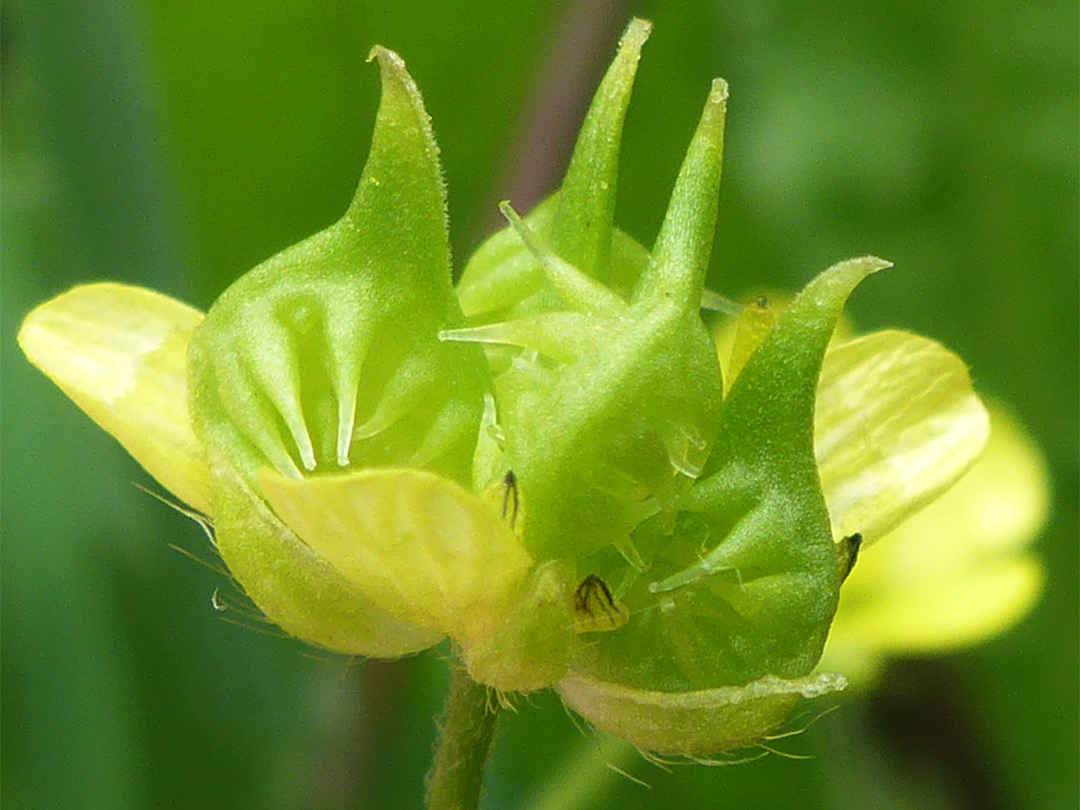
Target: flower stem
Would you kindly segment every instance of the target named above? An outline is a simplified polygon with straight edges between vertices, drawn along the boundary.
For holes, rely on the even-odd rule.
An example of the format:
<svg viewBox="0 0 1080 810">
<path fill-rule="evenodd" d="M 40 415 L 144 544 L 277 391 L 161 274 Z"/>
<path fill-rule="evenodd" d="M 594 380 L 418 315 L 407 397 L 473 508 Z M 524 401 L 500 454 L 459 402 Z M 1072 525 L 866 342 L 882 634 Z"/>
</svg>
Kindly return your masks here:
<svg viewBox="0 0 1080 810">
<path fill-rule="evenodd" d="M 490 699 L 488 687 L 474 682 L 461 665 L 453 665 L 453 674 L 437 749 L 427 781 L 427 810 L 474 810 L 478 805 L 484 766 L 491 744 L 497 720 L 497 705 Z"/>
</svg>

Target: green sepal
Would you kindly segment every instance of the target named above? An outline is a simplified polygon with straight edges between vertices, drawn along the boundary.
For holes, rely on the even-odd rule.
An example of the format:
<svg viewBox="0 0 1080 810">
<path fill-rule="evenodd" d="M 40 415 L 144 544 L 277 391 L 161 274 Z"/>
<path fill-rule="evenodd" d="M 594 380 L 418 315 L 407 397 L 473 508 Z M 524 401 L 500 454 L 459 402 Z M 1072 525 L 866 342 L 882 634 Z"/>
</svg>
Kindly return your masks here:
<svg viewBox="0 0 1080 810">
<path fill-rule="evenodd" d="M 613 225 L 616 197 L 621 136 L 642 47 L 651 32 L 651 24 L 637 18 L 630 23 L 619 44 L 618 51 L 598 89 L 584 121 L 560 190 L 525 217 L 527 224 L 560 258 L 626 297 L 648 261 L 648 251 Z M 540 265 L 509 226 L 488 239 L 468 261 L 457 288 L 463 311 L 475 322 L 489 322 L 560 308 L 560 301 L 547 284 Z"/>
<path fill-rule="evenodd" d="M 558 684 L 557 690 L 567 705 L 587 718 L 594 726 L 628 740 L 641 750 L 661 755 L 697 758 L 755 744 L 782 724 L 799 698 L 814 698 L 846 688 L 845 678 L 832 673 L 823 673 L 788 681 L 770 675 L 741 687 L 722 687 L 691 692 L 675 693 L 631 688 L 571 674 Z"/>
<path fill-rule="evenodd" d="M 637 71 L 637 63 L 652 26 L 643 19 L 634 19 L 623 34 L 616 56 L 598 88 L 584 121 L 560 190 L 525 217 L 530 228 L 564 260 L 597 281 L 631 283 L 643 269 L 648 257 L 646 250 L 613 226 L 619 173 L 619 149 L 622 139 L 622 127 Z M 536 258 L 530 254 L 511 228 L 502 229 L 481 246 L 466 265 L 457 288 L 463 311 L 475 322 L 501 320 L 561 307 L 552 291 Z M 620 292 L 630 294 L 627 285 Z"/>
<path fill-rule="evenodd" d="M 187 355 L 192 429 L 214 462 L 212 496 L 218 546 L 235 579 L 261 610 L 291 634 L 327 649 L 385 657 L 421 649 L 440 639 L 447 630 L 395 617 L 285 525 L 267 504 L 256 473 L 265 466 L 296 482 L 343 470 L 394 467 L 424 468 L 468 484 L 490 374 L 478 348 L 448 346 L 437 339 L 438 331 L 464 322 L 452 288 L 444 190 L 434 138 L 419 92 L 398 55 L 379 47 L 371 52 L 381 68 L 382 92 L 370 153 L 353 202 L 340 221 L 250 270 L 223 293 L 195 332 Z"/>
<path fill-rule="evenodd" d="M 342 219 L 324 231 L 278 254 L 241 277 L 219 298 L 196 333 L 188 355 L 194 429 L 205 445 L 221 452 L 250 483 L 257 468 L 268 464 L 290 478 L 345 467 L 413 466 L 431 469 L 467 483 L 489 374 L 479 349 L 447 346 L 438 340 L 438 331 L 462 324 L 463 318 L 453 292 L 443 186 L 436 147 L 420 94 L 398 55 L 379 47 L 371 52 L 382 70 L 382 96 L 369 156 L 353 202 Z"/>
<path fill-rule="evenodd" d="M 718 198 L 721 176 L 727 103 L 729 94 L 727 82 L 719 78 L 713 80 L 699 123 L 685 157 L 659 234 L 653 249 L 651 261 L 634 291 L 635 301 L 663 296 L 682 308 L 697 311 L 700 305 L 711 254 L 718 211 Z"/>
<path fill-rule="evenodd" d="M 723 390 L 716 352 L 701 320 L 699 309 L 715 224 L 727 86 L 719 80 L 713 86 L 672 195 L 671 204 L 654 254 L 643 264 L 627 297 L 571 264 L 533 226 L 534 218 L 521 219 L 504 207 L 519 240 L 544 273 L 546 291 L 509 307 L 509 320 L 441 333 L 444 339 L 510 347 L 517 352 L 496 368 L 497 403 L 506 467 L 514 471 L 530 510 L 523 539 L 534 559 L 579 558 L 611 544 L 633 563 L 637 556 L 629 537 L 639 523 L 670 507 L 701 470 L 715 436 Z M 594 139 L 579 143 L 585 152 L 611 140 Z M 622 115 L 607 118 L 611 127 L 621 127 Z M 611 184 L 606 181 L 587 187 L 606 190 Z M 582 165 L 606 165 L 603 160 L 585 161 Z M 555 295 L 556 306 L 547 303 L 546 293 Z"/>
<path fill-rule="evenodd" d="M 598 281 L 610 283 L 609 255 L 611 251 L 618 176 L 618 165 L 623 125 L 631 94 L 642 47 L 651 32 L 651 23 L 635 18 L 628 26 L 620 42 L 616 56 L 596 92 L 576 141 L 575 148 L 562 185 L 550 239 L 553 248 L 563 259 Z"/>
<path fill-rule="evenodd" d="M 572 668 L 575 675 L 631 688 L 676 693 L 744 686 L 770 675 L 789 681 L 809 674 L 819 658 L 838 599 L 841 574 L 814 458 L 813 423 L 815 392 L 825 350 L 846 298 L 865 276 L 888 265 L 877 258 L 864 258 L 841 263 L 822 273 L 797 297 L 746 364 L 724 403 L 717 441 L 702 478 L 682 499 L 673 529 L 653 520 L 634 535 L 649 569 L 640 575 L 608 551 L 586 562 L 584 569 L 604 578 L 631 612 L 628 624 L 616 631 L 591 637 L 579 649 Z"/>
</svg>

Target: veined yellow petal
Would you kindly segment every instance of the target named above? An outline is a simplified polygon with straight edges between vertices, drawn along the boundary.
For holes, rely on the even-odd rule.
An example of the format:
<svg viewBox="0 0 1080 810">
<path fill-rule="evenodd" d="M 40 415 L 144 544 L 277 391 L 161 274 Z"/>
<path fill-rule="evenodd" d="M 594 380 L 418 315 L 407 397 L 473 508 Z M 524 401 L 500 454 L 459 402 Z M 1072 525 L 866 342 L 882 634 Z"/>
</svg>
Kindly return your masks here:
<svg viewBox="0 0 1080 810">
<path fill-rule="evenodd" d="M 991 404 L 990 413 L 992 431 L 985 453 L 951 489 L 930 505 L 901 524 L 880 545 L 862 556 L 843 588 L 841 603 L 855 607 L 865 601 L 878 600 L 891 593 L 905 594 L 923 582 L 957 578 L 989 561 L 1018 553 L 1035 538 L 1048 513 L 1050 496 L 1049 475 L 1041 455 L 1017 421 L 1000 406 Z"/>
<path fill-rule="evenodd" d="M 204 315 L 187 305 L 151 290 L 112 283 L 79 286 L 37 307 L 26 317 L 17 339 L 28 359 L 51 379 L 98 424 L 115 437 L 161 485 L 196 510 L 211 514 L 209 474 L 201 446 L 193 434 L 188 410 L 186 372 L 188 342 Z"/>
<path fill-rule="evenodd" d="M 440 642 L 442 634 L 435 630 L 410 626 L 378 607 L 329 563 L 322 559 L 276 516 L 229 464 L 215 455 L 212 465 L 215 474 L 216 548 L 238 584 L 264 614 L 293 637 L 333 652 L 379 658 L 395 658 L 420 651 Z"/>
<path fill-rule="evenodd" d="M 1049 475 L 1040 453 L 1014 418 L 999 405 L 989 404 L 992 433 L 985 453 L 947 493 L 897 527 L 883 541 L 862 555 L 844 585 L 821 667 L 842 672 L 856 682 L 865 682 L 863 675 L 876 669 L 884 656 L 935 652 L 976 643 L 1009 627 L 1029 610 L 1039 595 L 1044 574 L 1036 558 L 1023 549 L 1036 537 L 1048 513 L 1050 497 Z"/>
<path fill-rule="evenodd" d="M 432 473 L 413 469 L 374 469 L 295 480 L 285 478 L 266 467 L 258 476 L 260 487 L 276 514 L 309 546 L 377 606 L 413 626 L 435 629 L 465 643 L 489 637 L 502 622 L 521 595 L 532 562 L 520 538 L 490 505 L 453 482 Z"/>
<path fill-rule="evenodd" d="M 932 340 L 900 331 L 885 331 L 866 335 L 830 350 L 825 358 L 818 391 L 815 419 L 815 447 L 823 489 L 837 538 L 859 532 L 867 543 L 874 543 L 906 517 L 927 504 L 956 481 L 983 451 L 989 434 L 989 417 L 972 387 L 966 366 L 957 356 Z"/>
</svg>

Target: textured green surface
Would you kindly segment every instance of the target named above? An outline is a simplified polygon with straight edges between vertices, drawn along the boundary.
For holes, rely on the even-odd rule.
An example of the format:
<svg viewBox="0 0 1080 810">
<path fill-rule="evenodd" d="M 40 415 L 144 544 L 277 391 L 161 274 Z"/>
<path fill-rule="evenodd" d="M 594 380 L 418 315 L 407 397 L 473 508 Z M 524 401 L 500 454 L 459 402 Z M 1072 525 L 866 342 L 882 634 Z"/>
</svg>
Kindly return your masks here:
<svg viewBox="0 0 1080 810">
<path fill-rule="evenodd" d="M 540 3 L 413 8 L 395 4 L 86 4 L 61 10 L 8 1 L 4 6 L 3 393 L 3 800 L 12 806 L 384 807 L 418 805 L 444 679 L 437 658 L 359 669 L 307 657 L 297 645 L 225 625 L 210 608 L 210 595 L 225 580 L 167 549 L 170 541 L 209 557 L 201 532 L 127 484 L 147 478 L 22 359 L 13 342 L 20 317 L 34 304 L 78 282 L 109 278 L 156 287 L 204 307 L 239 273 L 340 215 L 352 192 L 378 96 L 362 57 L 378 41 L 406 55 L 435 121 L 448 181 L 455 253 L 463 258 L 495 221 L 496 201 L 516 195 L 505 183 L 506 154 L 538 83 L 545 45 L 559 37 L 563 8 Z M 740 806 L 866 807 L 906 798 L 909 806 L 1058 808 L 1075 801 L 1077 777 L 1077 407 L 1076 10 L 1073 4 L 787 4 L 781 9 L 704 1 L 630 8 L 655 22 L 624 134 L 617 217 L 627 232 L 644 240 L 656 232 L 709 76 L 724 75 L 732 89 L 712 286 L 728 295 L 765 287 L 793 290 L 836 258 L 871 250 L 898 265 L 859 294 L 852 310 L 860 327 L 897 326 L 939 338 L 972 365 L 979 387 L 1015 405 L 1050 458 L 1058 496 L 1042 543 L 1050 579 L 1043 600 L 1021 629 L 934 668 L 896 669 L 871 704 L 848 705 L 783 747 L 817 754 L 810 763 L 772 757 L 738 768 L 680 768 L 669 774 L 628 757 L 619 765 L 652 784 L 651 792 L 613 775 L 597 807 Z M 504 724 L 489 775 L 488 807 L 509 807 L 559 769 L 581 738 L 550 695 Z M 946 722 L 966 731 L 951 748 L 929 731 Z M 620 15 L 604 28 L 600 65 L 626 20 Z"/>
<path fill-rule="evenodd" d="M 640 577 L 609 553 L 596 560 L 601 576 L 615 584 L 631 612 L 630 621 L 620 631 L 585 640 L 576 671 L 637 688 L 676 692 L 746 684 L 769 674 L 789 679 L 808 674 L 817 662 L 840 593 L 837 557 L 825 504 L 819 488 L 813 450 L 813 405 L 821 359 L 844 302 L 862 278 L 887 264 L 878 259 L 866 258 L 841 263 L 821 274 L 798 296 L 737 380 L 723 405 L 718 440 L 702 476 L 682 499 L 673 535 L 653 537 L 647 524 L 637 533 L 638 546 L 652 567 Z"/>
</svg>

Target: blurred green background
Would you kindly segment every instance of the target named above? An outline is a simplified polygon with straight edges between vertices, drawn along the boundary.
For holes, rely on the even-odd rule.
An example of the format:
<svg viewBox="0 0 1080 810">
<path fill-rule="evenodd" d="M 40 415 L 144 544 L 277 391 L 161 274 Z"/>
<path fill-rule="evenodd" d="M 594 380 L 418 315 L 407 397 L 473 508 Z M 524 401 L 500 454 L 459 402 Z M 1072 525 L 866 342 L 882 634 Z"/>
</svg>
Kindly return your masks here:
<svg viewBox="0 0 1080 810">
<path fill-rule="evenodd" d="M 586 101 L 631 13 L 654 20 L 627 123 L 618 219 L 627 231 L 649 244 L 712 76 L 731 82 L 725 176 L 711 287 L 733 295 L 750 287 L 794 289 L 837 259 L 873 251 L 898 266 L 860 289 L 849 310 L 861 328 L 906 327 L 942 340 L 970 363 L 979 388 L 1016 408 L 1048 457 L 1056 484 L 1052 520 L 1038 543 L 1049 575 L 1044 598 L 1023 624 L 991 643 L 943 660 L 897 662 L 874 695 L 851 698 L 783 748 L 811 759 L 771 756 L 737 767 L 658 768 L 633 757 L 612 757 L 648 789 L 605 768 L 554 696 L 539 695 L 503 718 L 488 775 L 486 807 L 752 808 L 1071 808 L 1078 796 L 1078 206 L 1077 7 L 1075 2 L 924 0 L 837 3 L 700 0 L 667 3 L 282 0 L 95 0 L 61 3 L 3 0 L 2 15 L 2 520 L 2 803 L 9 808 L 417 808 L 445 682 L 444 651 L 393 664 L 352 662 L 312 653 L 296 643 L 230 624 L 210 606 L 222 577 L 170 547 L 211 557 L 200 529 L 130 485 L 148 476 L 23 359 L 13 340 L 21 318 L 33 305 L 83 280 L 114 279 L 158 288 L 203 308 L 244 269 L 335 219 L 350 198 L 367 149 L 378 92 L 377 72 L 363 61 L 375 41 L 400 51 L 424 93 L 442 147 L 458 266 L 496 222 L 495 202 L 508 196 L 523 210 L 555 183 Z M 570 779 L 574 803 L 563 805 L 552 789 Z"/>
</svg>

